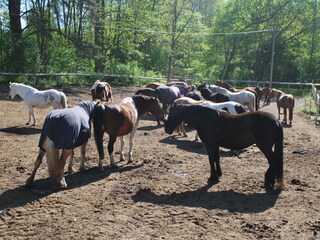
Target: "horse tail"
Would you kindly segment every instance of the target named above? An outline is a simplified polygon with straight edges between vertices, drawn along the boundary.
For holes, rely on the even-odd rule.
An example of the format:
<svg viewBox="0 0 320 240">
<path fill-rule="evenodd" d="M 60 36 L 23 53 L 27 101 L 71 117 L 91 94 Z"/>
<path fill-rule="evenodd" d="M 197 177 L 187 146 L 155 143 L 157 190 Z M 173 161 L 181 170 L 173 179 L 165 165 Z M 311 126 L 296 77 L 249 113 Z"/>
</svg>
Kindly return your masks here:
<svg viewBox="0 0 320 240">
<path fill-rule="evenodd" d="M 257 112 L 259 109 L 259 105 L 258 94 L 257 93 L 253 95 L 255 95 L 255 108 Z"/>
<path fill-rule="evenodd" d="M 43 148 L 45 149 L 47 158 L 47 161 L 49 176 L 54 179 L 58 179 L 58 178 L 60 175 L 60 168 L 59 153 L 59 149 L 54 148 L 54 144 L 47 136 L 43 144 Z"/>
<path fill-rule="evenodd" d="M 104 158 L 103 143 L 104 126 L 103 125 L 103 115 L 104 105 L 102 104 L 97 104 L 94 109 L 92 113 L 93 126 L 94 132 L 95 141 L 98 151 L 100 160 Z"/>
<path fill-rule="evenodd" d="M 253 98 L 252 103 L 253 101 L 253 108 L 256 112 L 258 110 L 257 107 L 257 99 L 255 94 L 253 92 L 252 94 Z"/>
<path fill-rule="evenodd" d="M 284 183 L 283 182 L 283 130 L 282 126 L 279 126 L 279 128 L 277 136 L 275 142 L 275 176 L 276 180 L 280 186 L 281 187 L 283 187 Z"/>
<path fill-rule="evenodd" d="M 60 104 L 62 108 L 67 108 L 67 99 L 66 95 L 62 92 L 60 92 L 61 99 Z"/>
</svg>

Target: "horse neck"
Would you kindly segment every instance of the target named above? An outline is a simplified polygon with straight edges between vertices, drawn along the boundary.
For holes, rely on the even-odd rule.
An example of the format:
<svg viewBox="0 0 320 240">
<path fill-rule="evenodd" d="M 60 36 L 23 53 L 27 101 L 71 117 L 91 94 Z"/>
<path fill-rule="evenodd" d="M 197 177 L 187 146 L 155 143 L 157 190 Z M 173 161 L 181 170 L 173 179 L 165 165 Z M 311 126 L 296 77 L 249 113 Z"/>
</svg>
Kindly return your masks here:
<svg viewBox="0 0 320 240">
<path fill-rule="evenodd" d="M 22 97 L 24 99 L 30 95 L 30 93 L 34 93 L 34 92 L 38 91 L 38 90 L 32 87 L 21 85 L 17 85 L 16 88 L 16 93 Z"/>
</svg>

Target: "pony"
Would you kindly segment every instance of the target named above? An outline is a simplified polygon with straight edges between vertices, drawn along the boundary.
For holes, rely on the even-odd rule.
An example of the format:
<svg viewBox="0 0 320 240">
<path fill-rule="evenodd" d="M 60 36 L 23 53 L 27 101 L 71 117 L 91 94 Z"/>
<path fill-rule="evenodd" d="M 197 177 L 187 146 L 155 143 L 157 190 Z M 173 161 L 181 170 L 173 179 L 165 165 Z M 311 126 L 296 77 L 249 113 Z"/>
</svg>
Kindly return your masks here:
<svg viewBox="0 0 320 240">
<path fill-rule="evenodd" d="M 170 108 L 172 106 L 175 100 L 181 97 L 180 91 L 178 87 L 174 86 L 159 86 L 159 87 L 155 89 L 156 97 L 159 99 L 163 106 L 163 112 L 166 113 L 169 107 Z"/>
<path fill-rule="evenodd" d="M 103 135 L 105 131 L 109 136 L 108 151 L 110 159 L 110 163 L 111 167 L 117 167 L 113 154 L 114 146 L 117 137 L 121 137 L 120 141 L 121 143 L 120 160 L 125 160 L 123 151 L 124 143 L 124 135 L 130 134 L 129 146 L 128 163 L 133 162 L 132 150 L 134 137 L 137 131 L 137 127 L 139 122 L 139 118 L 144 114 L 149 112 L 155 115 L 160 120 L 164 121 L 164 114 L 159 101 L 157 98 L 141 95 L 133 95 L 135 96 L 124 98 L 119 104 L 113 103 L 109 103 L 99 104 L 94 110 L 92 114 L 94 133 L 96 145 L 99 155 L 99 169 L 103 171 L 103 166 L 102 162 L 104 158 L 103 141 Z"/>
<path fill-rule="evenodd" d="M 209 85 L 206 83 L 205 83 L 198 86 L 197 89 L 201 91 L 201 89 L 205 88 L 209 88 L 213 93 L 222 93 L 227 94 L 230 98 L 231 101 L 234 101 L 239 103 L 244 106 L 245 106 L 251 111 L 257 110 L 256 105 L 256 99 L 255 95 L 251 92 L 247 91 L 235 92 L 234 93 L 224 88 L 222 88 L 216 85 Z"/>
<path fill-rule="evenodd" d="M 142 95 L 154 97 L 157 97 L 155 90 L 156 89 L 150 88 L 142 88 L 144 89 L 140 89 L 135 92 L 135 95 Z"/>
<path fill-rule="evenodd" d="M 263 105 L 268 105 L 270 104 L 270 100 L 269 95 L 272 89 L 268 87 L 264 87 L 263 89 L 262 87 L 262 95 L 264 96 L 264 100 Z"/>
<path fill-rule="evenodd" d="M 210 177 L 207 184 L 213 185 L 218 183 L 222 173 L 220 163 L 219 147 L 222 147 L 233 150 L 240 150 L 248 147 L 254 144 L 259 148 L 268 160 L 269 166 L 265 173 L 264 186 L 268 191 L 275 187 L 275 183 L 279 184 L 280 191 L 283 185 L 283 128 L 280 122 L 270 113 L 260 111 L 248 112 L 236 115 L 232 115 L 220 110 L 213 109 L 198 105 L 179 105 L 172 108 L 165 125 L 165 133 L 172 134 L 174 129 L 183 121 L 192 126 L 197 130 L 200 138 L 205 145 L 208 154 L 211 171 Z"/>
<path fill-rule="evenodd" d="M 149 88 L 146 88 L 138 90 L 135 92 L 135 95 L 142 95 L 154 97 L 157 97 L 155 90 L 156 89 Z M 156 119 L 156 120 L 159 126 L 161 124 L 159 119 Z"/>
<path fill-rule="evenodd" d="M 160 86 L 165 86 L 165 84 L 163 83 L 157 82 L 153 82 L 155 83 L 151 83 L 145 86 L 145 88 L 150 88 L 155 89 L 159 87 Z"/>
<path fill-rule="evenodd" d="M 189 92 L 184 96 L 191 98 L 195 100 L 202 100 L 204 99 L 203 96 L 202 96 L 200 91 L 196 90 L 193 90 Z"/>
<path fill-rule="evenodd" d="M 204 100 L 202 101 L 198 101 L 191 99 L 187 97 L 182 97 L 174 101 L 174 106 L 181 105 L 200 105 L 214 109 L 220 109 L 225 111 L 231 114 L 238 114 L 246 112 L 246 109 L 240 104 L 236 102 L 231 101 L 220 103 L 216 103 L 209 101 Z M 178 134 L 182 134 L 185 137 L 187 137 L 183 122 L 178 126 L 177 130 Z M 196 142 L 198 139 L 198 134 L 196 134 L 195 139 Z"/>
<path fill-rule="evenodd" d="M 68 157 L 70 156 L 70 160 L 68 168 L 69 173 L 73 171 L 72 165 L 73 165 L 74 148 L 81 147 L 81 152 L 80 169 L 81 171 L 85 169 L 84 163 L 86 146 L 89 138 L 91 137 L 91 130 L 90 115 L 96 104 L 94 101 L 83 101 L 71 108 L 54 110 L 49 113 L 46 118 L 42 128 L 38 146 L 39 150 L 31 175 L 26 182 L 26 186 L 29 186 L 33 183 L 36 172 L 42 162 L 44 155 L 46 155 L 48 167 L 49 176 L 58 182 L 60 188 L 66 188 L 67 186 L 64 175 L 64 168 Z"/>
<path fill-rule="evenodd" d="M 276 89 L 272 89 L 269 94 L 269 99 L 276 98 L 278 111 L 278 118 L 280 121 L 280 109 L 283 108 L 283 116 L 284 114 L 283 123 L 286 124 L 287 124 L 287 108 L 289 112 L 289 125 L 292 125 L 293 114 L 293 110 L 295 102 L 294 96 L 290 94 L 285 94 L 285 93 L 281 91 Z"/>
<path fill-rule="evenodd" d="M 205 87 L 204 87 L 200 89 L 200 92 L 204 99 L 217 103 L 220 103 L 230 101 L 230 98 L 228 94 L 217 92 L 218 93 L 213 93 L 209 88 Z"/>
<path fill-rule="evenodd" d="M 29 110 L 29 119 L 26 125 L 29 125 L 31 122 L 31 117 L 33 118 L 33 122 L 32 126 L 35 126 L 37 122 L 34 112 L 33 108 L 38 108 L 42 109 L 47 108 L 52 105 L 53 109 L 63 108 L 67 108 L 67 99 L 66 95 L 62 92 L 52 89 L 41 91 L 37 89 L 27 85 L 20 83 L 10 83 L 10 87 L 9 96 L 13 99 L 15 95 L 19 95 L 27 106 Z"/>
<path fill-rule="evenodd" d="M 220 87 L 222 87 L 230 91 L 231 92 L 236 92 L 247 91 L 251 92 L 255 95 L 257 111 L 259 109 L 259 105 L 258 96 L 256 89 L 254 87 L 250 87 L 250 86 L 244 88 L 238 89 L 232 86 L 224 81 L 220 80 L 217 80 L 216 85 Z"/>
<path fill-rule="evenodd" d="M 113 100 L 111 86 L 106 82 L 102 82 L 99 80 L 98 80 L 92 85 L 91 90 L 92 100 L 100 99 L 98 100 L 103 101 L 104 101 L 108 102 L 110 99 L 111 103 Z"/>
</svg>

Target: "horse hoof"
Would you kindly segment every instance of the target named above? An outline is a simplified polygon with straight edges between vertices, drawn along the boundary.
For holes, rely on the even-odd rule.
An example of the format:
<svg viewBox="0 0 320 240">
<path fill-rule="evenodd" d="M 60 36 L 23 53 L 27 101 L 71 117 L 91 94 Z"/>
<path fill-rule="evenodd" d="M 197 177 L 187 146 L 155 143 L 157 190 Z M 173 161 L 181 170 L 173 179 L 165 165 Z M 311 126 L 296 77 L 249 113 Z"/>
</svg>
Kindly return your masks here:
<svg viewBox="0 0 320 240">
<path fill-rule="evenodd" d="M 207 182 L 208 185 L 211 186 L 216 184 L 219 183 L 219 179 L 218 178 L 216 179 L 209 178 Z"/>
<path fill-rule="evenodd" d="M 26 187 L 30 187 L 32 185 L 33 181 L 33 179 L 28 178 L 25 184 Z"/>
<path fill-rule="evenodd" d="M 111 168 L 116 169 L 118 169 L 119 168 L 117 164 L 113 165 L 111 165 Z"/>
</svg>

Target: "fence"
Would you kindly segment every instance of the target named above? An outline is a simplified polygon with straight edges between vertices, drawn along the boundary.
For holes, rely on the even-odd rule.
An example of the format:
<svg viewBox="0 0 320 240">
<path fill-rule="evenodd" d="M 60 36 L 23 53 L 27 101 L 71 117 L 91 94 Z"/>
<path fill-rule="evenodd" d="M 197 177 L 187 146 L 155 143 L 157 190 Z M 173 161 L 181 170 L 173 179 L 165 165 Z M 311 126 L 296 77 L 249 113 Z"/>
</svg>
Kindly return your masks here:
<svg viewBox="0 0 320 240">
<path fill-rule="evenodd" d="M 312 95 L 314 102 L 316 106 L 316 113 L 315 120 L 316 124 L 319 124 L 320 122 L 320 97 L 319 92 L 318 92 L 315 84 L 313 82 L 312 84 Z"/>
<path fill-rule="evenodd" d="M 31 79 L 31 84 L 35 87 L 40 83 L 39 79 L 46 78 L 56 78 L 55 84 L 60 86 L 62 77 L 76 77 L 102 79 L 112 79 L 113 83 L 120 85 L 123 79 L 131 79 L 131 83 L 135 84 L 136 86 L 140 86 L 146 82 L 161 81 L 165 81 L 168 79 L 165 77 L 155 77 L 133 76 L 125 75 L 103 74 L 104 73 L 98 74 L 89 73 L 91 74 L 79 73 L 44 73 L 1 73 L 0 71 L 0 76 L 15 77 L 22 76 Z M 272 82 L 273 87 L 277 87 L 298 88 L 296 87 L 302 88 L 309 87 L 313 85 L 320 87 L 320 83 L 313 83 L 291 82 Z M 225 82 L 227 82 L 236 85 L 242 84 L 247 85 L 266 87 L 264 86 L 269 86 L 269 82 L 263 81 L 241 80 L 229 80 Z M 213 85 L 214 81 L 209 79 L 184 79 L 190 84 L 197 82 L 207 82 Z M 178 80 L 180 79 L 172 78 L 172 81 Z M 74 83 L 78 84 L 77 79 Z M 92 81 L 88 81 L 88 83 L 92 83 Z"/>
</svg>

